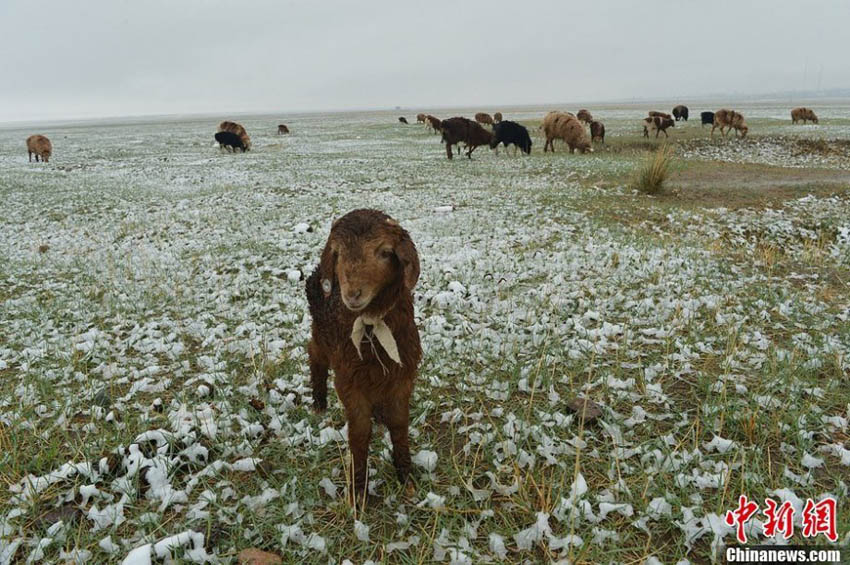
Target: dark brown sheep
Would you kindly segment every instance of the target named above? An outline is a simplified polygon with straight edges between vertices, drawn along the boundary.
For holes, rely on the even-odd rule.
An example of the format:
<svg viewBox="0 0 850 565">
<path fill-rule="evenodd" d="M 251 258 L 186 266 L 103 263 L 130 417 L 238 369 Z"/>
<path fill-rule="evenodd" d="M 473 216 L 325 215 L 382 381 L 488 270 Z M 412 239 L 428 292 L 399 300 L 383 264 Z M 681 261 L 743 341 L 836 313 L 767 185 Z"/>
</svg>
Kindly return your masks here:
<svg viewBox="0 0 850 565">
<path fill-rule="evenodd" d="M 474 117 L 476 122 L 483 124 L 493 125 L 493 118 L 489 114 L 482 112 L 478 112 L 480 113 L 476 113 Z"/>
<path fill-rule="evenodd" d="M 492 134 L 478 123 L 463 117 L 454 117 L 442 121 L 442 139 L 446 146 L 447 157 L 452 160 L 452 146 L 463 142 L 467 148 L 467 156 L 471 160 L 471 154 L 478 146 L 489 145 L 492 139 Z"/>
<path fill-rule="evenodd" d="M 278 127 L 278 135 L 287 134 L 291 133 L 290 132 L 289 128 L 284 124 L 280 124 Z"/>
<path fill-rule="evenodd" d="M 688 121 L 689 111 L 688 107 L 680 104 L 674 107 L 672 113 L 676 121 L 682 120 L 684 121 Z"/>
<path fill-rule="evenodd" d="M 582 122 L 589 124 L 593 121 L 593 117 L 589 111 L 585 109 L 580 109 L 576 115 L 577 119 Z"/>
<path fill-rule="evenodd" d="M 47 164 L 52 153 L 52 145 L 48 138 L 42 135 L 36 134 L 28 137 L 26 142 L 28 153 L 29 161 L 32 161 L 32 156 L 35 155 L 36 163 L 40 159 Z"/>
<path fill-rule="evenodd" d="M 411 466 L 408 431 L 409 423 L 409 403 L 422 353 L 418 329 L 415 324 L 412 292 L 419 278 L 420 269 L 417 251 L 408 233 L 394 220 L 381 211 L 361 209 L 349 213 L 334 222 L 318 266 L 306 281 L 306 291 L 312 322 L 312 333 L 308 348 L 314 406 L 319 412 L 327 409 L 327 383 L 329 367 L 334 373 L 334 386 L 345 411 L 351 457 L 349 497 L 353 501 L 365 498 L 367 483 L 367 461 L 373 417 L 388 428 L 393 446 L 393 462 L 399 480 L 404 484 L 408 478 Z"/>
<path fill-rule="evenodd" d="M 604 124 L 598 121 L 593 120 L 590 124 L 591 142 L 598 141 L 604 142 L 605 133 L 605 129 Z"/>
<path fill-rule="evenodd" d="M 648 114 L 649 117 L 659 117 L 667 119 L 672 119 L 674 118 L 670 114 L 658 111 L 649 111 Z"/>
</svg>

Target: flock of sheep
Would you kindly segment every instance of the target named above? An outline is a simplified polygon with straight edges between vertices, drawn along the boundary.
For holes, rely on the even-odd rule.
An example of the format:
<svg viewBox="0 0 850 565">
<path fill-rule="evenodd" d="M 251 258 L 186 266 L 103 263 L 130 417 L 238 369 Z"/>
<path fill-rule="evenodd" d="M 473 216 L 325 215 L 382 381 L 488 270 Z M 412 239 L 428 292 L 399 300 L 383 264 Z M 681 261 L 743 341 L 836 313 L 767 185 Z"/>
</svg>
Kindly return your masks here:
<svg viewBox="0 0 850 565">
<path fill-rule="evenodd" d="M 486 112 L 475 113 L 474 120 L 463 117 L 455 117 L 441 120 L 432 115 L 421 113 L 417 115 L 417 123 L 422 123 L 431 131 L 441 134 L 448 158 L 452 159 L 455 146 L 459 155 L 462 142 L 468 158 L 477 147 L 486 145 L 495 150 L 500 143 L 505 146 L 514 145 L 514 154 L 518 149 L 527 154 L 531 153 L 532 140 L 526 127 L 516 122 L 503 119 L 501 112 L 497 112 L 491 116 Z M 551 149 L 554 153 L 554 141 L 560 139 L 566 143 L 572 154 L 577 149 L 583 153 L 593 151 L 591 143 L 598 142 L 604 143 L 605 127 L 603 123 L 594 119 L 588 110 L 582 109 L 575 114 L 555 110 L 546 115 L 540 128 L 545 137 L 544 153 Z M 701 125 L 712 125 L 710 136 L 718 126 L 722 135 L 726 135 L 732 130 L 742 138 L 746 137 L 749 129 L 742 114 L 733 110 L 721 109 L 715 112 L 706 111 L 701 113 Z M 643 133 L 646 138 L 654 130 L 656 139 L 662 131 L 668 137 L 667 129 L 680 120 L 687 121 L 690 113 L 686 105 L 676 105 L 671 114 L 652 110 L 642 121 Z M 230 121 L 222 121 L 214 137 L 220 148 L 244 152 L 251 149 L 251 140 L 242 124 Z M 30 135 L 26 141 L 29 160 L 48 162 L 52 152 L 52 145 L 49 139 L 43 135 Z M 792 123 L 806 122 L 818 123 L 818 118 L 812 108 L 798 107 L 791 110 Z M 276 131 L 280 135 L 291 133 L 287 125 L 281 123 Z M 406 117 L 399 117 L 399 123 L 408 124 Z"/>
</svg>

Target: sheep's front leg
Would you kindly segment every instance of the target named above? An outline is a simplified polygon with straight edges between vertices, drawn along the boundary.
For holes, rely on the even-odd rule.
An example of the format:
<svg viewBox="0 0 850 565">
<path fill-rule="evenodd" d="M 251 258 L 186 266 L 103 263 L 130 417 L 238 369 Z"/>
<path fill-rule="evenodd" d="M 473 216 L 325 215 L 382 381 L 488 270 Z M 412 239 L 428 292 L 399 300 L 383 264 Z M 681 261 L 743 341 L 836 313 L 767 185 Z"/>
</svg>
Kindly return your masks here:
<svg viewBox="0 0 850 565">
<path fill-rule="evenodd" d="M 452 147 L 450 143 L 446 142 L 446 146 L 447 156 L 449 160 L 453 159 L 453 151 Z"/>
<path fill-rule="evenodd" d="M 323 412 L 327 407 L 327 392 L 328 364 L 327 360 L 323 357 L 321 348 L 316 345 L 315 341 L 311 339 L 308 345 L 308 349 L 309 363 L 311 375 L 311 383 L 313 394 L 313 406 L 316 411 Z"/>
</svg>

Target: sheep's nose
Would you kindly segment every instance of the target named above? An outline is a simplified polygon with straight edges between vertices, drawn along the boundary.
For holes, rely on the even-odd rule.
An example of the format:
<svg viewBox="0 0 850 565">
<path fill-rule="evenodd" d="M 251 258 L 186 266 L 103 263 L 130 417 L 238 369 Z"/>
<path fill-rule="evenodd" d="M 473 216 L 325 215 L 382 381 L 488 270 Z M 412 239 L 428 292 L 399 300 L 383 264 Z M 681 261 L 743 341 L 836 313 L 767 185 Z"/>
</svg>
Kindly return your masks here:
<svg viewBox="0 0 850 565">
<path fill-rule="evenodd" d="M 348 296 L 349 301 L 356 302 L 362 295 L 362 289 L 358 289 L 356 290 L 352 290 L 347 293 L 347 298 Z"/>
</svg>

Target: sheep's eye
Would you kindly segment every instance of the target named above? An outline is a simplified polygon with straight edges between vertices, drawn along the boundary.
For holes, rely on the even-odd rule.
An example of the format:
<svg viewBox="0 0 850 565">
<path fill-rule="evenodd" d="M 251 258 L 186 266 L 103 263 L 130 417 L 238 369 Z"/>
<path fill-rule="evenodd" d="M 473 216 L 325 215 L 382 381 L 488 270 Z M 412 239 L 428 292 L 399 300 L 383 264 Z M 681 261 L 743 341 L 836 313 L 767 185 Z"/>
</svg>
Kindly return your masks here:
<svg viewBox="0 0 850 565">
<path fill-rule="evenodd" d="M 390 249 L 382 249 L 380 253 L 381 258 L 385 259 L 389 259 L 393 256 L 393 251 Z"/>
</svg>

